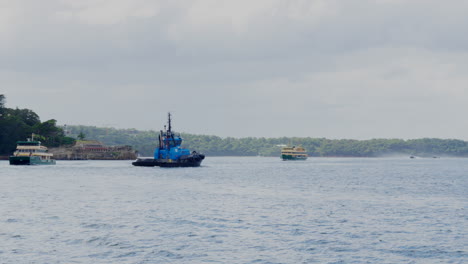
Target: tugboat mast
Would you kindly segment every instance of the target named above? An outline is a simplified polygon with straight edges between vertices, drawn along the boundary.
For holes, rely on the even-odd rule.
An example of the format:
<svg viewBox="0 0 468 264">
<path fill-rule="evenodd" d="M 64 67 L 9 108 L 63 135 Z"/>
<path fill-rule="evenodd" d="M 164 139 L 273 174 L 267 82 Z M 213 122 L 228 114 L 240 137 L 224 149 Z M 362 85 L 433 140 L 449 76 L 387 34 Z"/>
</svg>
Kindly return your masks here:
<svg viewBox="0 0 468 264">
<path fill-rule="evenodd" d="M 171 115 L 169 111 L 168 114 L 168 132 L 171 132 Z"/>
</svg>

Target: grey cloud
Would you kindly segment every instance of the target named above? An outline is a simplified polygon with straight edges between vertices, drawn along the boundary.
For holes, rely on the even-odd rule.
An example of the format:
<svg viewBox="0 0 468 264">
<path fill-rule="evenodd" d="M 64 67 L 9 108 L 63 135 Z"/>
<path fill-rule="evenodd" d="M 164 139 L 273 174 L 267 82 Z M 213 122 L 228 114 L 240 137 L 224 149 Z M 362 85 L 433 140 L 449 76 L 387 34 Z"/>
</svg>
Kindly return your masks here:
<svg viewBox="0 0 468 264">
<path fill-rule="evenodd" d="M 231 9 L 222 9 L 222 4 L 212 9 L 203 1 L 194 1 L 189 4 L 184 1 L 117 1 L 118 7 L 104 14 L 106 8 L 112 8 L 112 2 L 102 2 L 104 6 L 73 5 L 71 1 L 24 1 L 7 25 L 0 23 L 0 80 L 5 87 L 0 92 L 7 95 L 8 103 L 34 109 L 45 118 L 55 118 L 64 123 L 95 124 L 116 123 L 121 127 L 154 128 L 156 122 L 163 123 L 166 110 L 175 111 L 181 129 L 187 132 L 237 136 L 309 136 L 366 138 L 371 137 L 410 137 L 425 136 L 430 127 L 434 136 L 464 138 L 464 133 L 434 127 L 434 123 L 458 126 L 459 113 L 466 111 L 467 59 L 468 36 L 462 31 L 468 27 L 468 19 L 463 12 L 468 5 L 463 1 L 366 1 L 259 1 L 250 5 L 246 1 L 226 2 Z M 154 112 L 154 123 L 137 116 L 142 112 Z M 44 105 L 31 98 L 24 98 L 25 92 L 51 102 Z M 84 101 L 88 104 L 86 110 L 80 109 Z M 75 100 L 67 102 L 71 93 Z"/>
</svg>

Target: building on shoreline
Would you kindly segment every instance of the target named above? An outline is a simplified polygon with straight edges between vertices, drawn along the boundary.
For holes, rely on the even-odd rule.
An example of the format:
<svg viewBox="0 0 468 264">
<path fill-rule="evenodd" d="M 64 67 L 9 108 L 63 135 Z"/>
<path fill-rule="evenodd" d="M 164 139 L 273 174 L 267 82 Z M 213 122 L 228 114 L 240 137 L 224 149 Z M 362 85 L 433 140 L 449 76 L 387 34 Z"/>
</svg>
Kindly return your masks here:
<svg viewBox="0 0 468 264">
<path fill-rule="evenodd" d="M 127 145 L 123 146 L 105 146 L 102 142 L 93 140 L 77 140 L 74 146 L 68 147 L 62 147 L 50 149 L 51 152 L 54 153 L 54 158 L 57 160 L 132 160 L 137 158 L 136 151 L 132 147 Z"/>
</svg>

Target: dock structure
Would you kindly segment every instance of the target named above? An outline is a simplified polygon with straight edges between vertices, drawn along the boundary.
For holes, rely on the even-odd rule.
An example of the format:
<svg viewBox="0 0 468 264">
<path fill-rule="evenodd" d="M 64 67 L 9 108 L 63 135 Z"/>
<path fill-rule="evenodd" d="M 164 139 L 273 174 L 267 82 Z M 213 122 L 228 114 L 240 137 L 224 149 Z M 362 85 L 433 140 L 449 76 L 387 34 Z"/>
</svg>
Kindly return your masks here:
<svg viewBox="0 0 468 264">
<path fill-rule="evenodd" d="M 63 148 L 63 147 L 51 149 L 54 153 L 55 159 L 60 160 L 131 160 L 136 159 L 136 151 L 132 147 L 127 145 L 121 146 L 107 146 L 100 141 L 92 140 L 78 140 L 73 147 L 69 147 Z"/>
</svg>

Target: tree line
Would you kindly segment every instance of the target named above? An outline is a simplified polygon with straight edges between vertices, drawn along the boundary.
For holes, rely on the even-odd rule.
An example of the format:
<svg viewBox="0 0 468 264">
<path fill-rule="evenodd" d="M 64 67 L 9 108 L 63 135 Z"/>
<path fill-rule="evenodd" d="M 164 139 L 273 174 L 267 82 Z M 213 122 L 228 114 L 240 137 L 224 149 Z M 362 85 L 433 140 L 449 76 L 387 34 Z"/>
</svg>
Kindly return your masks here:
<svg viewBox="0 0 468 264">
<path fill-rule="evenodd" d="M 182 147 L 201 152 L 209 156 L 280 156 L 281 145 L 299 145 L 305 148 L 309 155 L 313 157 L 381 157 L 394 155 L 423 156 L 430 157 L 439 156 L 468 157 L 468 142 L 462 140 L 429 138 L 404 140 L 400 139 L 372 139 L 368 140 L 334 139 L 302 137 L 258 138 L 259 137 L 236 138 L 231 137 L 223 138 L 216 136 L 181 133 L 183 140 Z M 143 156 L 151 156 L 156 146 L 159 132 L 155 131 L 141 131 L 134 129 L 101 128 L 92 126 L 69 126 L 71 135 L 76 137 L 80 133 L 85 134 L 87 138 L 99 140 L 108 145 L 131 145 Z"/>
<path fill-rule="evenodd" d="M 70 137 L 65 136 L 63 129 L 57 126 L 57 121 L 53 119 L 41 122 L 39 116 L 33 111 L 28 109 L 10 108 L 5 107 L 6 97 L 2 94 L 0 94 L 0 155 L 10 155 L 15 150 L 17 141 L 23 141 L 35 134 L 34 138 L 42 142 L 44 146 L 53 147 L 70 144 L 68 145 L 74 144 L 75 139 Z"/>
<path fill-rule="evenodd" d="M 429 138 L 405 140 L 401 139 L 381 139 L 359 140 L 344 139 L 336 140 L 322 138 L 300 137 L 260 138 L 256 137 L 238 138 L 229 137 L 225 138 L 209 135 L 197 135 L 186 133 L 180 133 L 184 140 L 182 147 L 197 151 L 210 156 L 280 156 L 281 145 L 299 145 L 305 148 L 309 155 L 313 157 L 379 157 L 393 155 L 438 156 L 468 157 L 468 142 L 462 140 Z M 0 155 L 10 155 L 14 150 L 18 141 L 30 138 L 32 134 L 46 146 L 55 147 L 75 144 L 76 138 L 98 140 L 108 145 L 130 145 L 143 156 L 152 156 L 154 149 L 157 145 L 159 131 L 141 131 L 134 129 L 121 129 L 90 126 L 70 126 L 66 128 L 57 126 L 57 121 L 53 119 L 41 122 L 39 116 L 33 111 L 28 109 L 10 108 L 5 107 L 6 97 L 0 93 Z"/>
</svg>

